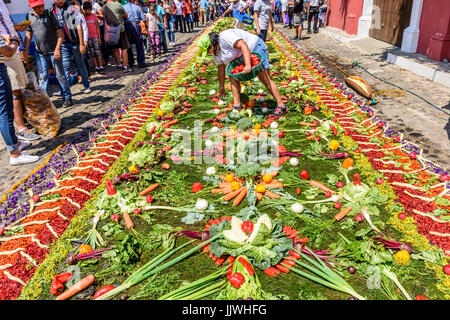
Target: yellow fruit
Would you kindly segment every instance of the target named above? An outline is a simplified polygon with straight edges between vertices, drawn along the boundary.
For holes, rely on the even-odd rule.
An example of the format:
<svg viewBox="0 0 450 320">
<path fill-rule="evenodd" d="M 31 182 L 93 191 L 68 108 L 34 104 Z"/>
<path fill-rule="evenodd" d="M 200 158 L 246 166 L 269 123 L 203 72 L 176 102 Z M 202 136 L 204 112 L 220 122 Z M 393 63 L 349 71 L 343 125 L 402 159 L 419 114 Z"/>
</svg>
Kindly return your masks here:
<svg viewBox="0 0 450 320">
<path fill-rule="evenodd" d="M 233 125 L 232 128 L 234 130 L 236 130 L 236 125 Z"/>
<path fill-rule="evenodd" d="M 267 174 L 268 175 L 263 175 L 262 179 L 263 179 L 264 182 L 269 183 L 273 180 L 273 177 L 272 176 Z"/>
<path fill-rule="evenodd" d="M 225 181 L 228 182 L 233 182 L 234 180 L 234 175 L 231 173 L 227 173 L 225 177 Z"/>
<path fill-rule="evenodd" d="M 410 254 L 405 250 L 401 250 L 396 253 L 395 252 L 394 258 L 395 262 L 400 265 L 405 265 L 409 262 L 410 258 Z"/>
<path fill-rule="evenodd" d="M 254 129 L 258 130 L 261 129 L 261 124 L 255 124 Z"/>
<path fill-rule="evenodd" d="M 240 187 L 240 186 L 239 182 L 235 181 L 232 181 L 230 185 L 232 190 L 234 191 L 239 189 Z"/>
<path fill-rule="evenodd" d="M 261 184 L 258 184 L 257 186 L 256 184 L 255 191 L 260 193 L 264 193 L 266 190 L 265 186 Z"/>
<path fill-rule="evenodd" d="M 337 150 L 339 147 L 339 142 L 336 140 L 331 140 L 329 144 L 329 148 L 332 150 Z"/>
</svg>

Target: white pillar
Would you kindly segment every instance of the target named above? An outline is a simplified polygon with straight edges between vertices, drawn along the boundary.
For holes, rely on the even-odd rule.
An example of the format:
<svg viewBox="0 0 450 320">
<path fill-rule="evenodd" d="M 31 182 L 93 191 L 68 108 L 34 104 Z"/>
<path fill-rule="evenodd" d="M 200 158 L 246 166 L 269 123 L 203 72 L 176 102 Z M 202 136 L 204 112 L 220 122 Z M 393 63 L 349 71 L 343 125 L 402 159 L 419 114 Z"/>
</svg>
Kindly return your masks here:
<svg viewBox="0 0 450 320">
<path fill-rule="evenodd" d="M 402 41 L 401 50 L 402 51 L 410 53 L 415 53 L 417 50 L 419 34 L 419 28 L 421 13 L 422 12 L 423 0 L 414 0 L 413 3 L 409 27 L 404 30 L 403 35 Z"/>
<path fill-rule="evenodd" d="M 359 19 L 358 24 L 358 29 L 357 36 L 360 37 L 368 37 L 369 35 L 369 31 L 372 23 L 373 1 L 374 0 L 364 0 L 363 7 L 362 15 Z"/>
</svg>

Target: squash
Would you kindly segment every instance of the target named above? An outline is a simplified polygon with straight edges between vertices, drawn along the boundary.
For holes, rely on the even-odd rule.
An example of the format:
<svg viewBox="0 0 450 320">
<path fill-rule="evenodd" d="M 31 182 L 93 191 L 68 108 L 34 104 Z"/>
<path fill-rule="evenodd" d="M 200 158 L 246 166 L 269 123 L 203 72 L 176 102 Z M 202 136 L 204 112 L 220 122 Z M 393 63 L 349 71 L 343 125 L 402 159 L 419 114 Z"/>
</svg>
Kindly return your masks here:
<svg viewBox="0 0 450 320">
<path fill-rule="evenodd" d="M 353 167 L 354 162 L 352 158 L 346 158 L 342 164 L 343 169 L 344 168 L 348 168 Z"/>
<path fill-rule="evenodd" d="M 329 147 L 330 149 L 335 151 L 336 150 L 339 148 L 339 142 L 336 140 L 331 140 L 329 144 Z"/>
<path fill-rule="evenodd" d="M 401 250 L 396 253 L 395 252 L 394 258 L 395 262 L 400 265 L 405 265 L 409 262 L 410 258 L 410 254 L 405 250 Z"/>
<path fill-rule="evenodd" d="M 85 254 L 91 252 L 93 249 L 90 245 L 84 244 L 79 246 L 79 254 Z"/>
<path fill-rule="evenodd" d="M 304 109 L 304 113 L 307 115 L 311 115 L 312 111 L 313 110 L 309 107 L 305 107 Z"/>
</svg>

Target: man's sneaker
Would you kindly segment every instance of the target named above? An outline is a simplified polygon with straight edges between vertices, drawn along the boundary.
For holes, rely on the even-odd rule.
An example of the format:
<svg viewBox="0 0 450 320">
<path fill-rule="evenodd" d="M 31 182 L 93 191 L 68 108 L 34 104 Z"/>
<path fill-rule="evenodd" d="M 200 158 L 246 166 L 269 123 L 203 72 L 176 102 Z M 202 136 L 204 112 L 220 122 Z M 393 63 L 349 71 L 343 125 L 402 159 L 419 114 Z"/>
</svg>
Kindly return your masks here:
<svg viewBox="0 0 450 320">
<path fill-rule="evenodd" d="M 36 162 L 37 161 L 39 160 L 39 156 L 30 155 L 22 152 L 19 157 L 11 157 L 10 155 L 10 165 L 15 166 L 13 165 L 18 165 Z"/>
<path fill-rule="evenodd" d="M 294 41 L 299 39 L 297 35 L 291 39 L 294 40 Z"/>
<path fill-rule="evenodd" d="M 123 70 L 124 73 L 131 72 L 132 72 L 132 69 L 131 68 L 127 66 L 128 67 L 124 67 Z"/>
<path fill-rule="evenodd" d="M 308 29 L 307 34 L 311 34 L 311 31 L 309 30 Z"/>
<path fill-rule="evenodd" d="M 18 150 L 19 152 L 23 150 L 31 145 L 31 143 L 27 141 L 21 141 L 19 147 L 18 145 Z"/>
<path fill-rule="evenodd" d="M 105 74 L 105 70 L 102 66 L 101 68 L 99 68 L 98 72 L 101 74 Z"/>
<path fill-rule="evenodd" d="M 55 91 L 57 92 L 53 93 L 53 96 L 61 96 L 61 92 L 59 91 Z"/>
<path fill-rule="evenodd" d="M 24 127 L 16 133 L 17 138 L 20 140 L 31 141 L 40 139 L 40 136 L 30 131 L 28 128 Z"/>
<path fill-rule="evenodd" d="M 91 93 L 93 91 L 89 88 L 88 88 L 84 90 L 84 93 L 87 94 Z"/>
<path fill-rule="evenodd" d="M 65 107 L 69 107 L 73 105 L 73 103 L 72 99 L 68 99 L 64 101 L 63 106 Z"/>
<path fill-rule="evenodd" d="M 273 113 L 273 114 L 275 117 L 277 119 L 284 115 L 287 111 L 287 108 L 284 104 L 281 106 L 276 107 Z"/>
</svg>

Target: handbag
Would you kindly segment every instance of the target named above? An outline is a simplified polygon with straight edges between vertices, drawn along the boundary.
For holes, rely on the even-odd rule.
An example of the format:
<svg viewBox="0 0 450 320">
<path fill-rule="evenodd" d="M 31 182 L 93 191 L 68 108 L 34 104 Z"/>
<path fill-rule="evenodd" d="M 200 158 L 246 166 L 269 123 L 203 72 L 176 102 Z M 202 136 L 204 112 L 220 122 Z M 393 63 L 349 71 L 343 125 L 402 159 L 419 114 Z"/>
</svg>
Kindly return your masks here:
<svg viewBox="0 0 450 320">
<path fill-rule="evenodd" d="M 105 5 L 103 11 L 104 9 L 104 14 L 114 19 L 109 19 L 112 20 L 116 20 L 116 24 L 115 22 L 114 25 L 107 23 L 105 18 L 105 42 L 110 46 L 115 46 L 118 44 L 120 37 L 120 32 L 122 24 L 122 22 L 117 21 L 117 20 L 111 10 Z"/>
<path fill-rule="evenodd" d="M 120 23 L 118 26 L 113 26 L 106 24 L 105 33 L 105 41 L 108 45 L 112 46 L 116 46 L 119 42 L 121 25 Z"/>
</svg>

